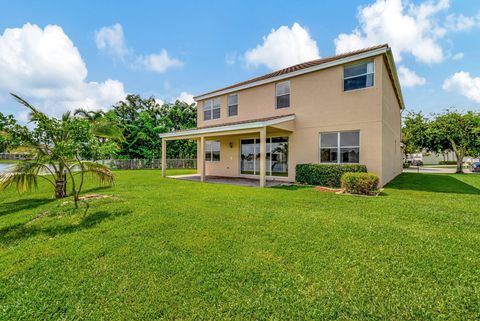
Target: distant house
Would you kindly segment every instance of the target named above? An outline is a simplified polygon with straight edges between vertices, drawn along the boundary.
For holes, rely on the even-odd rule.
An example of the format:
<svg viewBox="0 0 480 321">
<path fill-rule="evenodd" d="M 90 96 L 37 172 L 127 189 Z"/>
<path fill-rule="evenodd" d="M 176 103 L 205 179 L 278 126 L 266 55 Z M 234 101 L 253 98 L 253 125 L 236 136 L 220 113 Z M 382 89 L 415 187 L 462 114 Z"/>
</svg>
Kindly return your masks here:
<svg viewBox="0 0 480 321">
<path fill-rule="evenodd" d="M 405 106 L 391 50 L 387 44 L 353 52 L 306 62 L 194 97 L 198 105 L 197 128 L 163 134 L 163 161 L 166 156 L 167 141 L 181 139 L 197 140 L 198 144 L 198 168 L 203 181 L 206 175 L 257 178 L 261 187 L 267 180 L 295 181 L 295 165 L 305 163 L 346 164 L 365 164 L 369 171 L 378 173 L 382 186 L 402 172 L 401 131 L 401 111 Z"/>
</svg>

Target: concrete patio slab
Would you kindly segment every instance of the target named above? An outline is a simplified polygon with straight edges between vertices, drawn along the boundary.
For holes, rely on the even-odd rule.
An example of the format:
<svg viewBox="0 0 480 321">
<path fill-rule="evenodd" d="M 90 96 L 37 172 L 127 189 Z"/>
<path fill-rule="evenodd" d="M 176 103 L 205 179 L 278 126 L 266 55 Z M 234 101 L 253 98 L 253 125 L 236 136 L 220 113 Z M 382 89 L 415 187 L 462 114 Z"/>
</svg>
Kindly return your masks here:
<svg viewBox="0 0 480 321">
<path fill-rule="evenodd" d="M 205 183 L 225 184 L 241 186 L 254 187 L 259 187 L 259 180 L 247 178 L 236 178 L 213 176 L 205 176 Z M 191 174 L 187 175 L 166 176 L 170 178 L 182 180 L 195 181 L 200 182 L 200 174 Z M 266 183 L 266 187 L 270 187 L 286 185 L 292 185 L 292 183 L 279 181 L 267 180 Z"/>
</svg>

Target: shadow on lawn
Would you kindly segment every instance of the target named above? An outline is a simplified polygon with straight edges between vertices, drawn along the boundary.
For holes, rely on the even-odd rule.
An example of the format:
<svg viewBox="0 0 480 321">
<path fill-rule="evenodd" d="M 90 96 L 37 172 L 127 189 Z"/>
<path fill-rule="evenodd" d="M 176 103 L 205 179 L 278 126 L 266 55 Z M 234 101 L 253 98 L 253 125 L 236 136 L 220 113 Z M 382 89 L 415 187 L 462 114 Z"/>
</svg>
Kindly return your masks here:
<svg viewBox="0 0 480 321">
<path fill-rule="evenodd" d="M 455 175 L 462 175 L 460 174 L 438 174 L 416 173 L 402 173 L 386 186 L 387 188 L 401 190 L 409 190 L 430 192 L 447 193 L 467 194 L 480 195 L 480 191 L 479 189 L 456 178 Z M 471 175 L 470 173 L 465 175 Z"/>
<path fill-rule="evenodd" d="M 93 227 L 104 221 L 131 214 L 131 210 L 125 210 L 123 211 L 108 212 L 106 211 L 98 211 L 91 214 L 87 214 L 78 224 L 66 224 L 62 225 L 56 224 L 52 226 L 31 225 L 28 223 L 19 223 L 0 229 L 0 243 L 7 244 L 25 239 L 30 237 L 34 237 L 41 234 L 51 237 L 55 237 L 60 235 L 69 234 Z"/>
<path fill-rule="evenodd" d="M 43 198 L 41 199 L 21 199 L 13 202 L 1 203 L 0 210 L 0 216 L 9 214 L 13 214 L 20 211 L 28 209 L 33 209 L 42 205 L 55 201 L 55 199 L 51 198 Z"/>
</svg>

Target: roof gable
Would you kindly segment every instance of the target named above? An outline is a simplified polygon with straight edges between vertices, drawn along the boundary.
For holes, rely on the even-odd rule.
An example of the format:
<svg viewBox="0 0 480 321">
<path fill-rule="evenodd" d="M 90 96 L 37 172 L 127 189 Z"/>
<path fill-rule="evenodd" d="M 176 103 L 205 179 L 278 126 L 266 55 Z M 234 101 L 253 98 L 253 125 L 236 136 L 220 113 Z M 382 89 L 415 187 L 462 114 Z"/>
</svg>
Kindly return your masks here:
<svg viewBox="0 0 480 321">
<path fill-rule="evenodd" d="M 245 89 L 273 82 L 303 74 L 358 60 L 378 55 L 384 54 L 386 58 L 387 69 L 394 86 L 398 102 L 403 110 L 404 104 L 400 86 L 391 50 L 387 44 L 377 46 L 371 47 L 334 56 L 314 60 L 302 63 L 279 70 L 273 72 L 222 88 L 194 97 L 195 100 L 202 100 Z"/>
</svg>

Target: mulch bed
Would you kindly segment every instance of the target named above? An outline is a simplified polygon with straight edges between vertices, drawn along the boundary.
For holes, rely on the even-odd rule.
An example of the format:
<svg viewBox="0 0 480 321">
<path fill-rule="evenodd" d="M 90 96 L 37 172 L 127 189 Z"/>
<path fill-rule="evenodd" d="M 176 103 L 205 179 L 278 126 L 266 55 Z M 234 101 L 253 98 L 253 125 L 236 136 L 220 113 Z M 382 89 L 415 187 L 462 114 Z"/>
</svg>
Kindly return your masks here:
<svg viewBox="0 0 480 321">
<path fill-rule="evenodd" d="M 383 188 L 380 189 L 374 192 L 370 195 L 367 195 L 353 194 L 345 192 L 345 190 L 341 188 L 332 188 L 321 186 L 316 186 L 318 187 L 314 187 L 314 190 L 321 192 L 328 192 L 338 194 L 348 195 L 366 197 L 375 197 L 380 195 L 383 190 Z"/>
<path fill-rule="evenodd" d="M 314 188 L 316 191 L 324 192 L 337 193 L 343 192 L 344 190 L 340 188 L 331 188 L 320 186 L 318 186 Z"/>
</svg>

